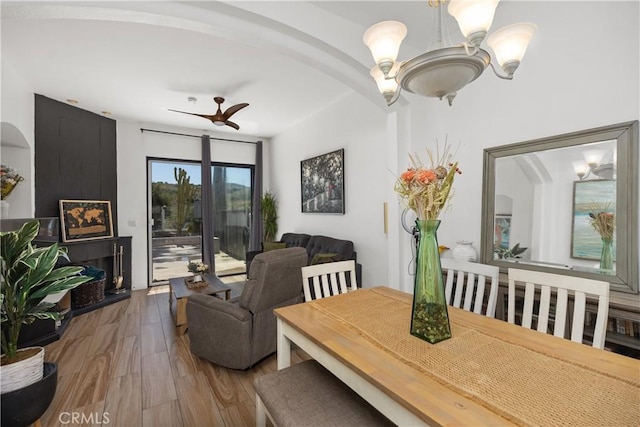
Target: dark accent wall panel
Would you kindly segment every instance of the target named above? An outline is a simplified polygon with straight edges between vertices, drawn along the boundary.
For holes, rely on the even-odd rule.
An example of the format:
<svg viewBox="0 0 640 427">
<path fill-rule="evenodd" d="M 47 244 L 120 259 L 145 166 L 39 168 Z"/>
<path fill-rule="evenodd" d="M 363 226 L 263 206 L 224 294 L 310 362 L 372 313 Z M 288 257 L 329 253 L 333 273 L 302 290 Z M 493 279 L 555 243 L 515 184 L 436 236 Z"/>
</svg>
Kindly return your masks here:
<svg viewBox="0 0 640 427">
<path fill-rule="evenodd" d="M 36 94 L 35 101 L 35 217 L 46 217 L 59 216 L 59 199 L 84 200 L 107 200 L 111 202 L 114 228 L 114 232 L 117 237 L 117 168 L 116 145 L 116 121 L 79 108 Z"/>
</svg>

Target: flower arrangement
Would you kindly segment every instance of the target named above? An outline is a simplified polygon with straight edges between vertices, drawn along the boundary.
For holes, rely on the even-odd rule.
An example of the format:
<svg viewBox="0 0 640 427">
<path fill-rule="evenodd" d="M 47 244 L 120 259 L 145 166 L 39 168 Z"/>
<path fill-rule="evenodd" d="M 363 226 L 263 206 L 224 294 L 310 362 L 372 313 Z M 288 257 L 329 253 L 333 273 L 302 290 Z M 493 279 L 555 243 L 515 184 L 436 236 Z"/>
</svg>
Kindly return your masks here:
<svg viewBox="0 0 640 427">
<path fill-rule="evenodd" d="M 17 170 L 8 166 L 2 163 L 0 166 L 1 194 L 1 200 L 7 199 L 8 197 L 19 182 L 23 181 L 24 178 L 18 174 Z"/>
<path fill-rule="evenodd" d="M 412 316 L 410 333 L 433 344 L 451 337 L 451 330 L 448 317 L 444 286 L 440 261 L 440 252 L 442 248 L 437 243 L 436 231 L 439 225 L 438 217 L 453 193 L 452 186 L 456 173 L 461 173 L 446 143 L 443 152 L 438 147 L 435 153 L 427 148 L 429 164 L 425 166 L 417 155 L 408 155 L 412 165 L 397 178 L 394 189 L 398 194 L 402 204 L 416 213 L 417 217 L 414 235 L 417 231 L 416 246 L 416 271 L 415 275 Z"/>
<path fill-rule="evenodd" d="M 203 274 L 207 272 L 208 270 L 208 265 L 203 263 L 204 262 L 197 261 L 199 262 L 190 261 L 187 267 L 189 272 L 196 274 Z"/>
<path fill-rule="evenodd" d="M 591 212 L 589 212 L 589 220 L 591 225 L 600 236 L 602 240 L 602 250 L 600 262 L 600 270 L 613 270 L 613 241 L 615 226 L 615 218 L 611 203 L 604 204 L 594 205 Z"/>
<path fill-rule="evenodd" d="M 413 156 L 409 155 L 411 165 L 396 181 L 394 188 L 404 205 L 415 212 L 418 218 L 422 220 L 436 220 L 449 199 L 454 179 L 456 173 L 461 174 L 461 170 L 457 167 L 458 163 L 453 161 L 453 155 L 449 152 L 449 147 L 445 145 L 443 152 L 437 150 L 435 155 L 429 148 L 427 151 L 430 164 L 426 167 L 417 155 Z"/>
<path fill-rule="evenodd" d="M 589 216 L 591 226 L 598 232 L 602 239 L 609 240 L 613 239 L 613 235 L 615 227 L 615 217 L 614 213 L 602 211 L 595 213 L 591 212 L 590 211 Z"/>
</svg>

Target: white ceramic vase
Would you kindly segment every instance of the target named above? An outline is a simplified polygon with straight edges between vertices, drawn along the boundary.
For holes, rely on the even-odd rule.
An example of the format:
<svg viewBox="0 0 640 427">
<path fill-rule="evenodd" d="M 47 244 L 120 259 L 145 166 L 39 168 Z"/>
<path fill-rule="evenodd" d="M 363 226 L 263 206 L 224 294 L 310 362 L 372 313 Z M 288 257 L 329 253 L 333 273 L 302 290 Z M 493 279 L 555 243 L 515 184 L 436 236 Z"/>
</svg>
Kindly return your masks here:
<svg viewBox="0 0 640 427">
<path fill-rule="evenodd" d="M 452 251 L 454 259 L 462 261 L 472 262 L 476 262 L 478 257 L 477 251 L 473 245 L 473 242 L 464 240 L 460 241 L 457 241 L 455 246 Z"/>
<path fill-rule="evenodd" d="M 2 366 L 0 370 L 0 388 L 1 394 L 19 389 L 35 383 L 43 378 L 44 351 L 44 347 L 29 347 L 17 351 L 19 352 L 26 351 L 32 349 L 40 349 L 37 353 L 31 357 L 20 361 Z"/>
<path fill-rule="evenodd" d="M 8 218 L 9 214 L 9 202 L 5 200 L 0 200 L 0 218 L 4 218 L 4 219 Z"/>
<path fill-rule="evenodd" d="M 193 278 L 193 282 L 195 283 L 198 282 L 202 282 L 203 280 L 202 275 L 198 274 L 194 274 Z"/>
</svg>

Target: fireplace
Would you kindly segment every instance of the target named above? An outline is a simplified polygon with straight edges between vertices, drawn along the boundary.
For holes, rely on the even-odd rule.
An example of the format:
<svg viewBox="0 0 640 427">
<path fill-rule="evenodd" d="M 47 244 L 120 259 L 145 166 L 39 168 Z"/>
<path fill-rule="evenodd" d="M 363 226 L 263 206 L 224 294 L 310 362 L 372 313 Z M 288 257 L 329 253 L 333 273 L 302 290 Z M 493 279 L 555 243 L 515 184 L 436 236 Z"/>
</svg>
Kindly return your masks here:
<svg viewBox="0 0 640 427">
<path fill-rule="evenodd" d="M 24 325 L 21 332 L 19 342 L 20 346 L 43 346 L 60 338 L 71 318 L 126 299 L 131 297 L 131 236 L 106 238 L 73 242 L 60 242 L 57 224 L 60 218 L 53 217 L 49 218 L 38 218 L 41 224 L 40 234 L 34 239 L 34 245 L 38 247 L 49 246 L 54 243 L 67 248 L 69 261 L 60 260 L 60 265 L 91 265 L 106 271 L 105 292 L 105 298 L 98 303 L 77 309 L 70 309 L 62 321 L 57 323 L 51 319 L 39 320 L 30 325 Z M 113 254 L 118 254 L 122 249 L 122 271 L 123 279 L 122 283 L 123 293 L 114 294 L 114 262 L 118 262 Z M 0 225 L 1 231 L 11 231 L 19 229 L 24 223 L 34 219 L 2 219 Z M 66 296 L 58 305 L 60 309 L 71 308 Z"/>
<path fill-rule="evenodd" d="M 88 306 L 71 310 L 74 315 L 79 315 L 114 303 L 130 297 L 131 283 L 131 237 L 118 237 L 72 242 L 58 243 L 62 246 L 67 247 L 70 264 L 77 265 L 90 265 L 101 269 L 106 272 L 105 290 L 105 298 L 101 302 Z M 117 258 L 122 249 L 122 288 L 125 292 L 118 294 L 114 293 L 115 288 L 114 277 L 114 263 L 119 262 Z M 35 241 L 36 244 L 47 245 L 52 243 Z M 116 270 L 115 275 L 119 274 Z"/>
</svg>

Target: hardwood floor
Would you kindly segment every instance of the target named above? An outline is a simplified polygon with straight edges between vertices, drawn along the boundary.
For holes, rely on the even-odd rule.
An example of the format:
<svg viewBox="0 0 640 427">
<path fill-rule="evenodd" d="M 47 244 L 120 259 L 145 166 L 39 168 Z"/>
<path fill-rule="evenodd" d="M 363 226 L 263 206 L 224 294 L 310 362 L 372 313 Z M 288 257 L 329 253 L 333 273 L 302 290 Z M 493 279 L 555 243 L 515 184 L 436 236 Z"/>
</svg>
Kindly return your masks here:
<svg viewBox="0 0 640 427">
<path fill-rule="evenodd" d="M 222 426 L 226 427 L 255 426 L 255 393 L 252 386 L 254 378 L 276 370 L 276 355 L 271 356 L 249 370 L 241 371 L 223 368 L 192 354 L 189 350 L 188 334 L 177 336 L 168 305 L 168 285 L 133 292 L 131 298 L 73 318 L 61 340 L 45 346 L 45 361 L 58 363 L 58 386 L 53 402 L 41 419 L 42 426 L 63 426 L 76 425 L 132 427 L 141 426 Z M 292 364 L 308 358 L 301 350 L 293 350 Z"/>
</svg>

